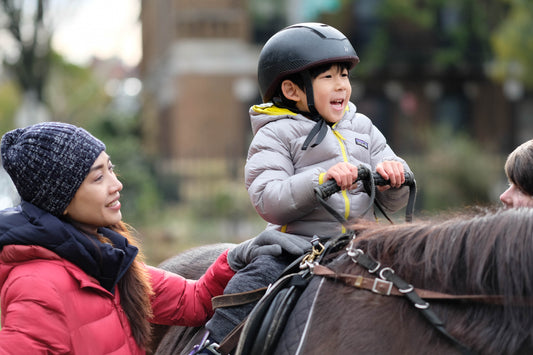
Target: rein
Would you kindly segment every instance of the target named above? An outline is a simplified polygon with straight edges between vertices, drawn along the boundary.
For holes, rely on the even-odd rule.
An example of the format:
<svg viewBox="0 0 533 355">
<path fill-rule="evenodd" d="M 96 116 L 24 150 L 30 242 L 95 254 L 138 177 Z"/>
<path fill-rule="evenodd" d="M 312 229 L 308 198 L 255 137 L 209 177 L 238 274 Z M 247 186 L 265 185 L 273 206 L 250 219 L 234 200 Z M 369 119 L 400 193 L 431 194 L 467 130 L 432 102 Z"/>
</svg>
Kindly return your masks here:
<svg viewBox="0 0 533 355">
<path fill-rule="evenodd" d="M 342 273 L 338 273 L 323 265 L 317 264 L 312 266 L 314 275 L 341 281 L 349 286 L 370 291 L 377 294 L 385 296 L 405 296 L 405 290 L 401 290 L 393 287 L 393 283 L 381 277 L 370 278 L 359 275 L 355 275 Z M 497 295 L 456 295 L 444 293 L 423 289 L 413 288 L 413 291 L 417 293 L 422 299 L 447 300 L 462 300 L 500 305 L 503 304 L 503 296 Z"/>
<path fill-rule="evenodd" d="M 383 267 L 380 263 L 364 253 L 361 249 L 356 249 L 353 244 L 353 239 L 346 249 L 353 262 L 365 268 L 369 273 L 379 275 L 379 278 L 370 279 L 358 276 L 343 274 L 337 274 L 332 270 L 322 265 L 314 264 L 311 268 L 311 272 L 316 275 L 349 281 L 349 284 L 359 288 L 368 289 L 376 293 L 384 295 L 401 295 L 407 298 L 422 314 L 433 326 L 437 330 L 444 336 L 451 341 L 456 348 L 464 355 L 472 355 L 477 353 L 467 347 L 447 331 L 442 320 L 429 307 L 431 306 L 419 295 L 422 294 L 427 298 L 430 293 L 437 298 L 452 299 L 456 298 L 457 296 L 445 294 L 437 292 L 416 289 L 410 284 L 395 274 L 393 269 L 387 267 Z M 486 299 L 491 296 L 479 296 L 475 295 L 470 297 Z"/>
</svg>

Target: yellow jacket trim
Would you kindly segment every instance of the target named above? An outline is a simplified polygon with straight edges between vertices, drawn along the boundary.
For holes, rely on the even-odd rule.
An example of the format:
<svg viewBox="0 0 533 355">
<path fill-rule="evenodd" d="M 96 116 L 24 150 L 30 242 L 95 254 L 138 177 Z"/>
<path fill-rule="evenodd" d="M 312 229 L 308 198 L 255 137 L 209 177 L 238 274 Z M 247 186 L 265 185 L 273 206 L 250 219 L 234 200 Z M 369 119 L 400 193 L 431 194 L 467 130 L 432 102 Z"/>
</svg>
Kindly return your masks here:
<svg viewBox="0 0 533 355">
<path fill-rule="evenodd" d="M 285 108 L 281 108 L 274 105 L 254 105 L 252 108 L 254 111 L 262 114 L 273 115 L 291 115 L 293 116 L 298 115 L 297 114 Z"/>
<path fill-rule="evenodd" d="M 332 130 L 339 143 L 341 150 L 344 162 L 348 162 L 348 159 L 345 146 L 343 142 L 345 139 L 339 132 L 333 129 Z M 345 219 L 348 219 L 350 210 L 350 202 L 346 190 L 342 190 L 341 193 L 343 197 L 345 205 L 345 210 L 344 215 Z M 343 225 L 342 228 L 342 233 L 346 233 L 346 229 Z M 336 123 L 331 127 L 334 128 L 336 124 Z"/>
<path fill-rule="evenodd" d="M 324 180 L 326 173 L 320 173 L 318 179 L 318 181 L 319 185 L 323 184 L 325 180 Z"/>
</svg>

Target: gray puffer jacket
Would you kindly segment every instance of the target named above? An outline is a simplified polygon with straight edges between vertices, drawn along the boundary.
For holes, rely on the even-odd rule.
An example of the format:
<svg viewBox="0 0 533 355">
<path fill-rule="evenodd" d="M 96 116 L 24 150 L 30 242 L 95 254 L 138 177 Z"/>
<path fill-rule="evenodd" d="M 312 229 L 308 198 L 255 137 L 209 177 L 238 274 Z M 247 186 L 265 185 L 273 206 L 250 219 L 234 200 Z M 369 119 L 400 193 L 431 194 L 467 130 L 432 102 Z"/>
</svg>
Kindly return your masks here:
<svg viewBox="0 0 533 355">
<path fill-rule="evenodd" d="M 343 118 L 332 127 L 328 127 L 327 135 L 319 145 L 302 150 L 302 145 L 315 122 L 301 115 L 268 103 L 251 107 L 250 116 L 254 137 L 249 149 L 245 172 L 245 182 L 252 203 L 261 217 L 269 222 L 268 229 L 277 229 L 288 233 L 311 237 L 315 235 L 326 237 L 335 236 L 345 231 L 338 221 L 320 205 L 314 194 L 314 187 L 322 183 L 326 170 L 337 163 L 345 161 L 355 165 L 364 164 L 374 172 L 377 164 L 386 160 L 394 160 L 402 162 L 406 171 L 411 171 L 405 161 L 397 156 L 388 145 L 384 136 L 365 115 L 356 112 L 356 106 L 351 102 Z M 370 203 L 370 199 L 360 182 L 356 189 L 336 193 L 326 201 L 348 220 L 359 217 L 373 219 L 373 207 L 369 210 L 365 216 L 361 216 Z M 376 198 L 387 212 L 394 212 L 406 205 L 409 193 L 408 186 L 400 189 L 392 189 L 376 194 Z"/>
</svg>

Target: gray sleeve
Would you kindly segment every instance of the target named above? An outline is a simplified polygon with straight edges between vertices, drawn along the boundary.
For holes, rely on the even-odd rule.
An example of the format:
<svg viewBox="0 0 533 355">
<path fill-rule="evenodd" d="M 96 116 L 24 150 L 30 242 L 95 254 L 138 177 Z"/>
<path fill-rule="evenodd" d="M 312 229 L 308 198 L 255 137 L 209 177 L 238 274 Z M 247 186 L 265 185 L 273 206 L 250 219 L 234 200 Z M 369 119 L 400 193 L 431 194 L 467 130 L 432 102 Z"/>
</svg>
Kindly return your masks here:
<svg viewBox="0 0 533 355">
<path fill-rule="evenodd" d="M 261 217 L 271 223 L 281 225 L 288 223 L 305 215 L 317 206 L 314 188 L 318 183 L 319 174 L 324 171 L 318 168 L 295 174 L 294 168 L 290 154 L 289 143 L 283 141 L 281 137 L 267 127 L 263 127 L 255 136 L 250 146 L 245 171 L 245 181 L 251 202 Z"/>
<path fill-rule="evenodd" d="M 387 143 L 386 139 L 380 131 L 374 126 L 372 126 L 370 135 L 372 143 L 371 159 L 372 171 L 375 171 L 376 166 L 381 162 L 391 160 L 401 162 L 406 172 L 412 172 L 406 161 L 396 155 Z M 399 189 L 390 189 L 383 192 L 376 192 L 376 200 L 379 202 L 386 212 L 395 212 L 403 207 L 407 204 L 409 193 L 409 187 L 406 186 Z"/>
</svg>

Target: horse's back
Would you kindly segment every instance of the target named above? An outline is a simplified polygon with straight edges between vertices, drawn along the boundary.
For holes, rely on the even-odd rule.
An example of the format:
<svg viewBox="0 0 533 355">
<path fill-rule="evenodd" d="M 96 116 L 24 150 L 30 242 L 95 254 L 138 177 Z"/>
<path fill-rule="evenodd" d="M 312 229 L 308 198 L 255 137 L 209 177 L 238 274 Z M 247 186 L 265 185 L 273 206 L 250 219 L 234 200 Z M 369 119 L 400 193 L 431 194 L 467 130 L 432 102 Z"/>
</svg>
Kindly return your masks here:
<svg viewBox="0 0 533 355">
<path fill-rule="evenodd" d="M 159 264 L 158 267 L 165 270 L 182 276 L 188 279 L 196 279 L 200 278 L 221 253 L 235 244 L 228 243 L 218 243 L 192 248 L 166 260 Z M 192 338 L 200 328 L 196 328 L 179 326 L 172 326 L 154 325 L 153 330 L 152 343 L 147 353 L 162 355 L 169 354 L 179 354 L 184 350 L 188 352 L 189 343 Z"/>
</svg>

